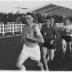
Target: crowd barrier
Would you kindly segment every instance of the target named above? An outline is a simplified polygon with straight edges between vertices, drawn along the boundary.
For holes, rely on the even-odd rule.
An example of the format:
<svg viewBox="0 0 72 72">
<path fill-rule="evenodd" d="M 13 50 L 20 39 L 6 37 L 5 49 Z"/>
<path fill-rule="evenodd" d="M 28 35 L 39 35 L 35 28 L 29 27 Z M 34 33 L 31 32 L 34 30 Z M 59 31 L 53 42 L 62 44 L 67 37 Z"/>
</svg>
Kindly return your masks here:
<svg viewBox="0 0 72 72">
<path fill-rule="evenodd" d="M 23 30 L 23 26 L 26 24 L 13 24 L 9 23 L 11 24 L 7 23 L 9 24 L 4 25 L 6 24 L 0 24 L 0 34 L 5 35 L 5 33 L 13 33 L 13 34 L 17 32 L 21 32 L 21 34 Z M 40 29 L 41 29 L 41 25 L 38 25 Z"/>
<path fill-rule="evenodd" d="M 6 33 L 13 33 L 14 34 L 16 32 L 21 32 L 22 34 L 23 26 L 26 24 L 9 24 L 3 25 L 5 24 L 0 24 L 0 34 L 4 35 Z"/>
<path fill-rule="evenodd" d="M 11 24 L 7 23 L 9 24 L 4 25 L 6 24 L 0 24 L 0 34 L 5 35 L 5 33 L 13 33 L 14 34 L 16 32 L 21 32 L 21 34 L 23 30 L 23 26 L 26 24 L 16 24 L 12 23 L 14 24 L 9 23 Z M 58 28 L 62 27 L 63 28 L 64 27 L 63 23 L 56 23 L 56 27 Z M 39 26 L 40 30 L 42 26 L 42 24 L 41 23 L 37 25 Z M 72 30 L 72 26 L 71 24 L 71 28 Z M 70 28 L 70 27 L 69 26 L 69 28 Z"/>
</svg>

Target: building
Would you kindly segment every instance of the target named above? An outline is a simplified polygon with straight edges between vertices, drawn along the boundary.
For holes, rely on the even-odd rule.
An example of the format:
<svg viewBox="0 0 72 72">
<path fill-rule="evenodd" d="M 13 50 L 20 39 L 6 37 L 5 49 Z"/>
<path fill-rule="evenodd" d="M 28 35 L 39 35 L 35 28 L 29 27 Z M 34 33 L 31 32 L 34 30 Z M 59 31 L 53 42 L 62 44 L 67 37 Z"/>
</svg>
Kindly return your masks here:
<svg viewBox="0 0 72 72">
<path fill-rule="evenodd" d="M 41 13 L 39 14 L 48 15 L 55 15 L 64 16 L 68 16 L 66 17 L 72 16 L 72 9 L 71 9 L 64 7 L 52 4 L 48 4 L 48 5 L 42 7 L 34 10 L 32 12 L 36 14 Z"/>
</svg>

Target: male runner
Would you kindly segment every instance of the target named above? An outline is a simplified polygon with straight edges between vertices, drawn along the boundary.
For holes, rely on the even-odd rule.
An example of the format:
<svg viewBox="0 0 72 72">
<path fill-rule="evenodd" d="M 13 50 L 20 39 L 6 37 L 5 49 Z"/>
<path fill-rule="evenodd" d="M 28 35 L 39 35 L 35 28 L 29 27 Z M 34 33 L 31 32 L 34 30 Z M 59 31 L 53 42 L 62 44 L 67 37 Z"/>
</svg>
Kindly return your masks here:
<svg viewBox="0 0 72 72">
<path fill-rule="evenodd" d="M 18 60 L 17 64 L 18 68 L 22 69 L 20 70 L 25 70 L 25 66 L 22 64 L 29 58 L 30 58 L 38 62 L 38 63 L 41 67 L 40 58 L 41 58 L 40 53 L 40 49 L 38 43 L 44 43 L 44 40 L 40 32 L 40 30 L 38 26 L 37 27 L 35 23 L 33 23 L 34 19 L 34 17 L 32 13 L 28 13 L 30 14 L 26 14 L 25 19 L 26 17 L 26 24 L 23 29 L 23 33 L 22 40 L 24 41 L 23 48 L 19 57 Z"/>
<path fill-rule="evenodd" d="M 45 24 L 42 26 L 41 31 L 42 34 L 45 42 L 44 42 L 43 46 L 42 50 L 43 48 L 43 57 L 46 68 L 47 71 L 48 69 L 48 65 L 47 64 L 49 60 L 52 61 L 53 61 L 55 48 L 54 45 L 55 33 L 51 25 L 51 20 L 48 16 L 45 20 Z M 49 55 L 48 56 L 48 57 L 45 56 Z"/>
</svg>

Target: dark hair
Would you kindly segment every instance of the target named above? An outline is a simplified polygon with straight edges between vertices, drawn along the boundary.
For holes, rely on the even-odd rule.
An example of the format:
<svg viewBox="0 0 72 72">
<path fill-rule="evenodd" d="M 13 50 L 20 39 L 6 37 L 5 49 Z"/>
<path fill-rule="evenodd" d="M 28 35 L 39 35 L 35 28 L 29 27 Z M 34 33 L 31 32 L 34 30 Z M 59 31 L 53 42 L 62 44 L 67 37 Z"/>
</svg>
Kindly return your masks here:
<svg viewBox="0 0 72 72">
<path fill-rule="evenodd" d="M 47 19 L 51 20 L 51 16 L 48 16 L 44 19 L 46 20 Z"/>
<path fill-rule="evenodd" d="M 34 19 L 35 17 L 36 16 L 32 13 L 29 12 L 25 15 L 31 15 Z"/>
<path fill-rule="evenodd" d="M 33 23 L 34 21 L 34 23 L 38 23 L 36 15 L 32 13 L 28 12 L 27 13 L 26 15 L 31 15 L 34 19 Z"/>
</svg>

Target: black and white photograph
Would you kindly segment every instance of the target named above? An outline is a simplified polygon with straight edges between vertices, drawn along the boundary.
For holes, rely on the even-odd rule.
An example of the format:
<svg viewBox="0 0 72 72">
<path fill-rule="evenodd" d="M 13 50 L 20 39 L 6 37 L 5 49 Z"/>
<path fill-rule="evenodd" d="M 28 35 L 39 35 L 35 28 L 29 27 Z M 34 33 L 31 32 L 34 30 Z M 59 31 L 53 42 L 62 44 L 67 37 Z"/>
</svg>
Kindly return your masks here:
<svg viewBox="0 0 72 72">
<path fill-rule="evenodd" d="M 24 72 L 31 71 L 43 71 L 41 72 L 47 71 L 45 72 L 52 71 L 72 71 L 72 1 L 70 0 L 35 0 L 17 0 L 13 1 L 7 0 L 0 0 L 0 71 L 4 70 L 5 71 L 26 71 Z"/>
</svg>

